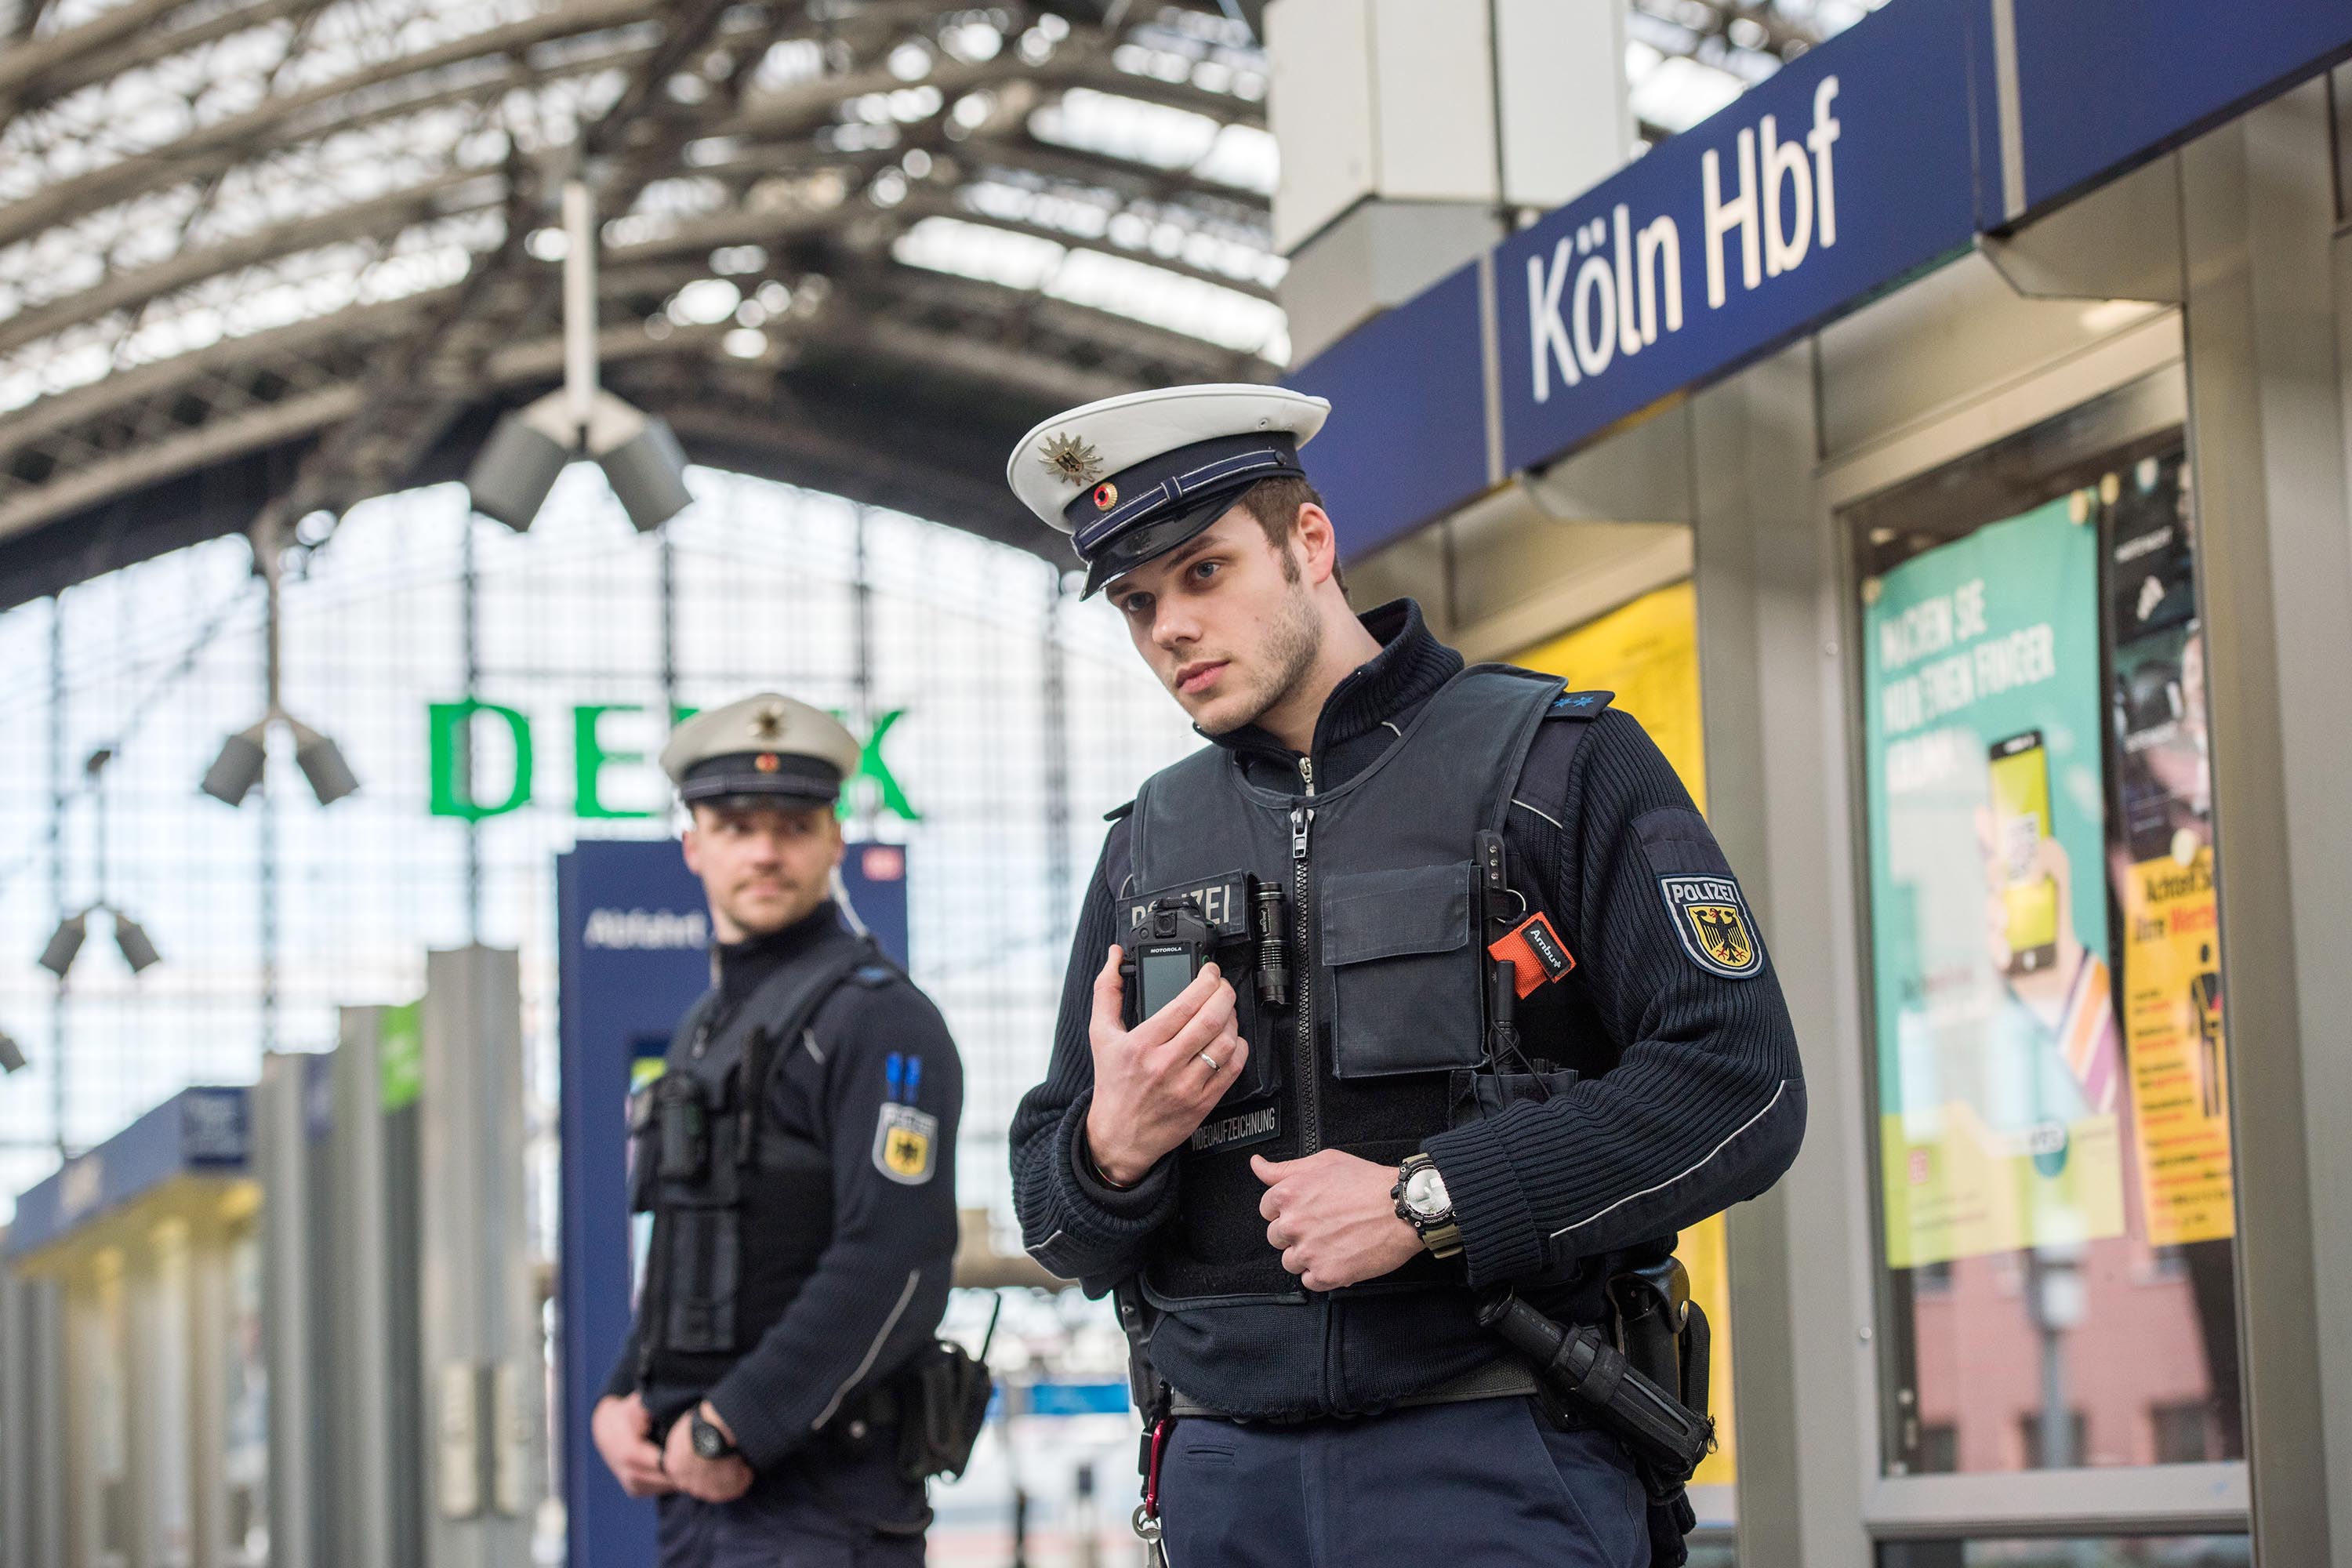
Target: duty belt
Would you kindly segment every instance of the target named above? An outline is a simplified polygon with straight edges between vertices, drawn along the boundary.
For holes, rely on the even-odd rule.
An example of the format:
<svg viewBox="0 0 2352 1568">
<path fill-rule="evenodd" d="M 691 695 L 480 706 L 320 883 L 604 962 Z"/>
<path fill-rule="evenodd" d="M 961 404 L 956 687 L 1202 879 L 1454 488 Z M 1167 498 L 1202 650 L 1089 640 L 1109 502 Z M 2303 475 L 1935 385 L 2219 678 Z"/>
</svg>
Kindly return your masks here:
<svg viewBox="0 0 2352 1568">
<path fill-rule="evenodd" d="M 1423 1391 L 1391 1401 L 1381 1407 L 1385 1410 L 1533 1395 L 1541 1390 L 1534 1372 L 1516 1357 L 1495 1360 L 1467 1373 Z M 1249 1417 L 1229 1415 L 1171 1387 L 1170 1415 L 1178 1417 L 1206 1417 L 1244 1424 L 1291 1425 L 1323 1417 L 1314 1416 Z"/>
</svg>

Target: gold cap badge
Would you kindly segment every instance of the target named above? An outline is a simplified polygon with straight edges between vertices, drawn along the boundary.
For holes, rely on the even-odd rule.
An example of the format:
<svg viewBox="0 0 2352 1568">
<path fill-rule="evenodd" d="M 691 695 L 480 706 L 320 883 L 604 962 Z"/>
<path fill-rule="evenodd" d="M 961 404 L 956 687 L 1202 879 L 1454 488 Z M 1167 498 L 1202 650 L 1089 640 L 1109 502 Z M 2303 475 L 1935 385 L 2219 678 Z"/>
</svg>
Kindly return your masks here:
<svg viewBox="0 0 2352 1568">
<path fill-rule="evenodd" d="M 1040 447 L 1039 459 L 1044 465 L 1074 486 L 1088 485 L 1100 478 L 1104 472 L 1098 450 L 1081 438 L 1067 435 L 1047 437 Z"/>
</svg>

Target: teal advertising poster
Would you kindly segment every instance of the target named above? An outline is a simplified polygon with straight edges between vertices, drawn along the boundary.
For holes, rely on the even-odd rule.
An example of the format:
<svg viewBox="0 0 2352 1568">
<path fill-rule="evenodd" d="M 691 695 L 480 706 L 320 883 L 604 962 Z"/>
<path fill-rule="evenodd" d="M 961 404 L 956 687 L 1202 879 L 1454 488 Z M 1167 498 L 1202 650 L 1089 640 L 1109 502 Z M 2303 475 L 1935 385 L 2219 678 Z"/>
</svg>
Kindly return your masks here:
<svg viewBox="0 0 2352 1568">
<path fill-rule="evenodd" d="M 1864 584 L 1866 757 L 1882 1173 L 1888 1262 L 1896 1268 L 2122 1234 L 2125 1210 L 2117 1109 L 2120 1050 L 2107 962 L 2097 540 L 2093 498 L 2077 493 L 1928 551 Z"/>
</svg>

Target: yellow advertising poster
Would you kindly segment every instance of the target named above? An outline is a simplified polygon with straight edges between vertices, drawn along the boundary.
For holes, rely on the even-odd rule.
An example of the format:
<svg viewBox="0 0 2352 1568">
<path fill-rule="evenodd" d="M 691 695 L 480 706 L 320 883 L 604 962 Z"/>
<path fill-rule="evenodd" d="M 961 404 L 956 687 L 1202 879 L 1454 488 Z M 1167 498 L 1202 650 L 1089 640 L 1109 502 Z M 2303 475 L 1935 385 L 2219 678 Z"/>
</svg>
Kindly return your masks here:
<svg viewBox="0 0 2352 1568">
<path fill-rule="evenodd" d="M 1608 689 L 1616 694 L 1612 706 L 1638 718 L 1704 812 L 1706 801 L 1694 585 L 1687 581 L 1655 590 L 1556 638 L 1511 656 L 1507 662 L 1565 678 L 1573 689 Z"/>
<path fill-rule="evenodd" d="M 1612 689 L 1614 706 L 1639 720 L 1677 773 L 1703 813 L 1706 805 L 1693 584 L 1687 581 L 1654 591 L 1559 637 L 1513 655 L 1507 662 L 1564 677 L 1574 689 Z M 1721 1444 L 1694 1476 L 1694 1488 L 1728 1487 L 1736 1476 L 1728 1293 L 1724 1219 L 1719 1214 L 1682 1233 L 1676 1252 L 1690 1273 L 1693 1294 L 1712 1325 L 1711 1400 Z"/>
<path fill-rule="evenodd" d="M 2199 846 L 2186 865 L 2169 855 L 2137 863 L 2124 879 L 2124 1020 L 2137 1145 L 2138 1175 L 2149 1244 L 2160 1247 L 2227 1237 L 2233 1234 L 2233 1181 L 2211 848 Z"/>
</svg>

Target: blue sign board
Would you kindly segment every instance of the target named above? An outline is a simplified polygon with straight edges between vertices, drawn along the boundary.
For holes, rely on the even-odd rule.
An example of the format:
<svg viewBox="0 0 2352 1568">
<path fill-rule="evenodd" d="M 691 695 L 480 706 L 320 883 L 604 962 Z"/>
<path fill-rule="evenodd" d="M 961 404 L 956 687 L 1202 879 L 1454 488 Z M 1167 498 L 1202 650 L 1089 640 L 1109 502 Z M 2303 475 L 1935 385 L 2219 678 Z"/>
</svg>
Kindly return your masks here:
<svg viewBox="0 0 2352 1568">
<path fill-rule="evenodd" d="M 1026 1385 L 1026 1414 L 1034 1416 L 1062 1417 L 1096 1415 L 1125 1415 L 1132 1409 L 1129 1384 L 1123 1380 L 1108 1382 L 1081 1382 L 1045 1380 Z"/>
<path fill-rule="evenodd" d="M 1969 246 L 1977 227 L 1976 146 L 1969 75 L 1922 65 L 1967 58 L 1979 10 L 1968 0 L 1897 0 L 1829 47 L 1805 54 L 1723 110 L 1499 246 L 1495 258 L 1505 468 L 1528 468 L 1698 380 L 1725 374 L 1872 291 Z"/>
<path fill-rule="evenodd" d="M 1333 416 L 1307 450 L 1306 463 L 1342 536 L 1342 552 L 1352 556 L 1370 545 L 1347 532 L 1360 518 L 1429 516 L 1487 487 L 1498 476 L 1489 474 L 1484 369 L 1477 349 L 1481 340 L 1479 267 L 1473 263 L 1442 280 L 1406 304 L 1374 320 L 1299 371 L 1290 383 L 1299 391 L 1333 399 Z"/>
<path fill-rule="evenodd" d="M 597 1454 L 588 1433 L 589 1415 L 626 1337 L 632 1311 L 631 1224 L 627 1211 L 625 1102 L 638 1062 L 664 1054 L 675 1025 L 709 982 L 709 926 L 703 891 L 673 840 L 586 840 L 558 858 L 562 1201 L 562 1417 L 571 1568 L 635 1568 L 654 1559 L 654 1512 L 650 1504 L 626 1499 Z M 903 963 L 908 954 L 907 851 L 900 846 L 852 843 L 841 868 L 850 903 L 883 948 Z"/>
<path fill-rule="evenodd" d="M 2258 5 L 2215 5 L 2212 0 L 2013 0 L 2025 205 L 2033 209 L 2145 161 L 2241 110 L 2352 53 L 2352 6 L 2344 0 L 2263 0 Z"/>
<path fill-rule="evenodd" d="M 1306 461 L 1331 504 L 1344 555 L 1353 559 L 1473 499 L 1513 472 L 1541 467 L 1674 395 L 1718 378 L 1970 247 L 1977 237 L 2116 174 L 2352 53 L 2352 0 L 2273 0 L 2260 7 L 2212 5 L 2209 0 L 2005 0 L 2015 25 L 2007 41 L 1994 28 L 1995 0 L 1892 0 L 1884 8 L 1401 307 L 1371 320 L 1297 370 L 1291 384 L 1333 399 L 1334 414 Z"/>
<path fill-rule="evenodd" d="M 100 1145 L 66 1163 L 61 1169 L 21 1195 L 6 1237 L 6 1257 L 18 1258 L 57 1242 L 180 1175 L 235 1176 L 246 1173 L 251 1158 L 251 1128 L 247 1090 L 233 1087 L 196 1087 L 182 1090 Z"/>
</svg>

